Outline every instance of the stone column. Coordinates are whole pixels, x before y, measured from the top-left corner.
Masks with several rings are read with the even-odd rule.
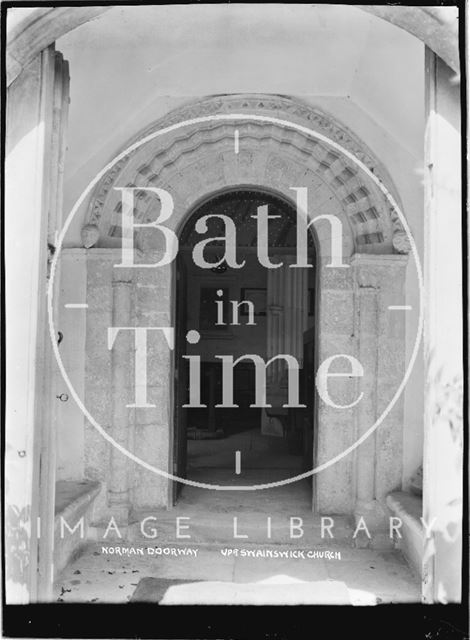
[[[328,358],[338,354],[346,354],[357,358],[357,339],[355,321],[355,300],[353,284],[354,268],[333,268],[328,266],[330,257],[323,257],[319,265],[318,296],[319,305],[316,317],[318,338],[315,359],[315,375],[321,363]],[[326,463],[350,446],[354,442],[355,408],[341,409],[333,408],[322,400],[316,390],[312,390],[315,394],[316,411],[314,464],[316,466]],[[354,511],[355,491],[355,484],[353,472],[353,455],[349,455],[314,476],[314,508],[324,514],[350,514]],[[331,398],[340,405],[348,405],[357,398],[357,382],[356,378],[337,378],[329,379],[328,387]],[[345,371],[344,362],[336,361],[337,371]]]
[[[404,281],[408,256],[399,254],[382,255],[355,254],[351,262],[356,274],[356,332],[358,341],[358,358],[364,370],[364,375],[358,381],[357,389],[365,393],[355,409],[356,439],[370,429],[389,404],[402,381],[405,373],[405,311],[394,308],[404,304]],[[388,493],[401,487],[402,471],[403,399],[401,396],[378,428],[356,449],[355,458],[356,491],[354,514],[357,522],[362,516],[375,542],[379,543],[379,535],[388,531],[387,511],[385,507],[385,498]],[[385,544],[386,536],[380,543]]]
[[[358,358],[364,370],[364,374],[360,382],[360,388],[364,395],[358,405],[356,414],[357,422],[356,435],[359,439],[376,420],[377,398],[377,327],[378,323],[377,292],[374,287],[359,287],[357,292],[358,312]],[[356,455],[356,484],[357,488],[355,512],[356,517],[365,516],[367,521],[373,506],[375,495],[375,465],[376,459],[375,432],[358,447]]]
[[[112,352],[112,387],[113,411],[111,435],[123,447],[128,448],[130,425],[130,409],[125,406],[129,403],[129,391],[133,389],[132,366],[129,360],[132,350],[133,333],[128,331],[122,331],[117,335]],[[110,480],[108,486],[108,501],[112,513],[118,524],[127,525],[129,508],[130,506],[127,457],[115,448],[111,446],[110,457]],[[118,279],[113,281],[113,308],[112,313],[113,327],[131,327],[131,280]]]
[[[377,392],[377,418],[387,408],[393,395],[403,380],[412,349],[406,345],[408,337],[413,346],[416,338],[419,306],[411,287],[412,280],[417,278],[414,259],[406,254],[393,254],[386,256],[377,256],[375,263],[380,289],[378,293]],[[404,408],[405,394],[409,391],[406,385],[404,390],[384,420],[375,432],[376,450],[375,499],[383,504],[390,492],[401,488],[403,479],[404,422],[405,416]],[[406,303],[412,303],[409,310],[396,309]],[[405,278],[407,285],[405,292]]]

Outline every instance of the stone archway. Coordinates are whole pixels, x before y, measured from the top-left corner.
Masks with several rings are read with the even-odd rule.
[[[108,11],[109,7],[89,7],[34,8],[30,9],[23,8],[10,10],[18,12],[8,16],[7,33],[8,42],[7,61],[7,86],[13,81],[36,55],[70,31]],[[450,18],[449,11],[455,7],[394,7],[358,5],[358,8],[371,13],[407,31],[424,42],[433,51],[445,61],[454,71],[459,72],[458,32],[458,23],[456,14]]]
[[[249,115],[265,116],[302,125],[327,137],[357,157],[385,184],[399,203],[400,199],[385,167],[361,141],[342,125],[323,112],[286,97],[257,95],[234,95],[206,99],[174,111],[130,141],[125,148],[158,130],[185,121],[220,114],[247,114],[247,121],[211,121],[187,126],[175,133],[150,141],[115,164],[95,190],[87,214],[87,223],[98,225],[100,232],[99,246],[113,246],[112,236],[118,234],[121,209],[119,192],[112,192],[118,178],[121,186],[138,187],[167,186],[174,196],[175,206],[171,221],[180,220],[183,210],[190,208],[212,191],[242,184],[259,183],[292,199],[293,192],[289,190],[297,179],[316,190],[323,189],[320,198],[334,197],[337,210],[349,232],[349,238],[345,246],[346,253],[363,250],[367,253],[408,253],[409,245],[398,217],[374,183],[350,160],[323,142],[295,129],[290,130],[276,122],[250,121]],[[151,205],[150,197],[137,192],[135,219],[143,222]],[[235,155],[233,143],[235,130],[239,130],[240,152]],[[321,207],[316,206],[316,214],[321,215]]]
[[[208,99],[170,114],[154,128],[206,114],[247,112],[247,120],[235,124],[217,121],[187,128],[161,140],[151,141],[113,167],[98,186],[90,202],[85,222],[99,227],[99,241],[88,253],[88,296],[99,295],[104,308],[102,320],[86,329],[89,344],[99,344],[99,331],[107,318],[119,319],[121,326],[174,326],[173,271],[170,265],[153,269],[113,269],[121,242],[119,192],[112,187],[132,186],[136,191],[134,218],[143,224],[151,220],[155,200],[146,188],[157,185],[171,193],[175,205],[167,226],[177,233],[199,201],[223,189],[244,186],[268,189],[292,201],[296,189],[307,188],[309,210],[316,215],[331,215],[341,221],[344,268],[332,268],[330,221],[322,219],[316,226],[320,269],[319,328],[318,358],[320,362],[339,353],[358,357],[366,371],[367,400],[351,409],[339,411],[320,402],[316,464],[323,464],[348,447],[370,426],[386,405],[391,389],[396,389],[404,372],[404,323],[390,318],[386,307],[402,300],[407,247],[401,224],[373,182],[359,172],[354,164],[328,149],[327,145],[271,123],[250,123],[248,114],[272,114],[276,118],[300,122],[331,137],[358,155],[393,192],[394,188],[383,166],[359,140],[328,116],[291,99],[269,96],[227,96]],[[379,512],[385,495],[401,483],[402,406],[399,401],[376,437],[357,452],[320,473],[317,479],[315,508],[323,513]],[[114,437],[130,446],[149,463],[171,472],[172,356],[163,338],[149,345],[149,390],[156,408],[114,417]],[[137,510],[169,505],[169,481],[139,468],[131,472],[118,453],[112,455],[111,469],[89,468],[108,486],[101,499],[101,514],[108,513],[104,496],[116,507],[113,512],[125,516],[130,506]],[[113,360],[109,354],[92,354],[87,360],[87,404],[104,416],[113,409],[112,378],[105,382],[97,403],[97,378],[102,375],[104,359],[112,372]],[[138,261],[155,262],[162,253],[161,239],[138,233],[137,244],[142,253]],[[357,397],[356,380],[343,378],[331,384],[331,392],[343,406]],[[233,152],[234,128],[239,130],[240,153]],[[131,347],[122,343],[121,361],[129,361]],[[115,399],[122,402],[123,389],[114,389]],[[92,438],[96,456],[101,446]],[[131,425],[132,435],[126,429],[126,419]]]

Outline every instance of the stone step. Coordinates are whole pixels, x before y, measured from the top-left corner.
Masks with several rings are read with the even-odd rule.
[[[93,504],[101,488],[100,483],[91,481],[60,481],[56,483],[55,496],[54,543],[54,577],[56,577],[79,552],[84,543],[85,538],[90,537],[90,523],[92,514]],[[82,532],[80,525],[82,519]]]
[[[362,530],[354,538],[354,524],[348,516],[323,516],[323,536],[322,532],[322,517],[311,513],[297,516],[272,515],[270,523],[267,514],[247,513],[205,513],[187,515],[185,512],[165,511],[144,512],[137,515],[129,525],[119,527],[119,535],[108,522],[95,524],[91,532],[91,538],[100,543],[121,542],[139,545],[199,545],[207,547],[249,545],[277,546],[303,548],[333,547],[343,545],[360,548],[383,549],[393,549],[395,545],[394,540],[389,537],[388,533],[371,531],[371,539]]]
[[[165,511],[161,513],[140,513],[133,524],[129,528],[129,538],[142,543],[154,542],[169,544],[184,542],[218,544],[279,544],[299,547],[299,545],[314,546],[324,543],[330,544],[353,542],[352,537],[354,530],[349,518],[344,516],[338,516],[330,520],[324,517],[322,537],[322,518],[309,513],[299,516],[288,516],[276,514],[269,516],[252,512],[232,514],[228,513],[202,513],[198,515]],[[330,530],[334,538],[330,537],[326,528],[329,523],[333,525]],[[187,538],[181,536],[192,536]]]

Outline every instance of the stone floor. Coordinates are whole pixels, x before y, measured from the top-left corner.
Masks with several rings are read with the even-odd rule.
[[[420,585],[398,550],[356,549],[347,517],[334,517],[334,539],[321,536],[320,516],[312,512],[312,489],[308,480],[262,490],[210,490],[184,485],[175,508],[134,515],[138,519],[113,543],[109,537],[102,543],[104,525],[95,529],[96,542],[88,544],[80,556],[66,568],[55,586],[54,600],[61,602],[125,603],[131,601],[158,602],[162,604],[338,604],[373,605],[392,602],[420,602]],[[192,467],[193,479],[223,485],[250,485],[272,481],[273,470],[253,463],[238,476],[229,468]],[[175,518],[185,516],[191,538],[186,542],[175,536]],[[159,536],[155,540],[144,537],[139,525],[150,514]],[[301,538],[290,535],[290,517],[301,517],[304,532]],[[237,521],[246,539],[235,538],[233,531],[234,516]],[[248,556],[246,552],[269,552],[271,557]],[[271,520],[271,536],[267,537],[267,517]],[[248,455],[244,458],[255,463],[258,456]],[[307,556],[312,550],[319,553],[313,557]],[[329,551],[333,557],[318,554]]]
[[[233,476],[235,472],[235,450],[240,452],[242,470],[251,469],[289,470],[291,476],[301,473],[302,457],[289,452],[286,441],[282,438],[275,437],[261,434],[258,429],[249,429],[241,432],[230,434],[222,439],[206,440],[187,440],[187,470],[190,478],[192,470],[215,468],[230,470]]]
[[[219,491],[184,485],[173,509],[137,512],[133,514],[135,522],[129,534],[134,542],[148,543],[140,533],[139,525],[149,516],[156,518],[159,544],[180,542],[176,536],[175,522],[177,517],[185,517],[193,543],[202,543],[234,545],[234,518],[236,518],[238,532],[249,537],[247,541],[251,543],[299,544],[299,540],[290,536],[290,518],[301,518],[303,525],[302,545],[307,546],[322,546],[320,516],[312,512],[312,492],[308,478],[297,482],[255,491]],[[193,471],[192,478],[201,482],[214,483],[224,486],[250,485],[272,482],[272,469],[246,469],[240,478],[227,469],[216,469],[200,468]],[[332,543],[351,542],[353,530],[347,516],[335,516]],[[104,531],[103,526],[95,538],[101,541]],[[271,538],[268,537],[267,526],[268,517],[271,525]]]
[[[161,595],[160,604],[338,604],[371,605],[387,603],[420,602],[420,585],[398,551],[382,552],[335,545],[333,550],[341,554],[341,559],[313,558],[263,558],[226,556],[222,554],[220,545],[187,545],[197,551],[197,556],[154,555],[154,545],[146,545],[153,551],[150,556],[144,545],[119,545],[119,549],[142,548],[146,555],[106,555],[101,552],[102,544],[95,543],[87,546],[79,557],[67,567],[56,583],[54,599],[59,602],[125,603],[130,601],[142,579],[155,578],[140,583],[139,592],[145,583],[160,586]],[[246,549],[287,549],[279,545],[246,545]],[[182,545],[167,545],[171,548],[177,550]],[[105,545],[116,549],[116,544]]]
[[[398,550],[356,549],[348,517],[334,517],[334,539],[321,537],[321,517],[312,512],[312,491],[309,479],[261,490],[211,490],[184,485],[174,509],[135,514],[136,521],[122,534],[127,543],[115,537],[114,543],[109,537],[102,543],[104,525],[94,529],[95,541],[84,548],[80,556],[66,568],[55,585],[54,599],[59,602],[94,602],[98,603],[155,602],[163,604],[328,604],[376,605],[382,603],[420,602],[420,585]],[[275,470],[260,463],[265,444],[253,439],[251,432],[240,434],[236,443],[244,452],[245,465],[239,476],[228,463],[233,457],[233,448],[224,450],[218,442],[198,443],[197,465],[193,454],[188,470],[193,480],[223,486],[268,483],[278,479],[279,474],[292,475],[285,453],[278,457]],[[175,536],[175,518],[184,516],[191,538],[187,543]],[[151,514],[158,533],[155,540],[144,537],[139,524]],[[221,447],[216,456],[222,467],[207,467],[207,447]],[[301,517],[303,537],[291,536],[290,521],[292,517]],[[233,530],[233,518],[246,539],[235,538]],[[249,555],[257,552],[270,553],[271,557]],[[270,537],[266,536],[268,517],[270,521]],[[313,558],[307,554],[313,551],[319,552]]]

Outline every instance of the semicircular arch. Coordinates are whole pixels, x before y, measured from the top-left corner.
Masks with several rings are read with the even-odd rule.
[[[101,180],[91,198],[86,223],[98,225],[102,246],[113,246],[120,237],[120,221],[122,213],[121,192],[113,187],[136,187],[134,216],[137,222],[144,223],[155,218],[155,198],[147,188],[157,186],[170,192],[174,201],[174,211],[169,225],[175,229],[180,225],[187,211],[194,208],[197,201],[216,191],[243,186],[269,189],[291,200],[300,188],[308,189],[308,207],[311,218],[327,214],[338,216],[343,226],[344,254],[360,253],[407,253],[409,248],[405,233],[396,213],[373,181],[356,164],[323,141],[280,122],[290,122],[307,127],[330,139],[358,157],[382,182],[399,203],[398,194],[386,169],[367,147],[353,134],[325,113],[285,96],[234,95],[212,97],[173,111],[133,139],[127,146],[163,128],[185,121],[224,114],[228,119],[207,121],[186,125],[182,128],[149,141],[120,160]],[[329,225],[320,223],[324,229],[321,253],[328,256]],[[230,121],[230,114],[236,114],[238,119]],[[250,118],[267,116],[267,121]],[[236,134],[239,148],[233,147]],[[246,113],[247,119],[239,119]]]

